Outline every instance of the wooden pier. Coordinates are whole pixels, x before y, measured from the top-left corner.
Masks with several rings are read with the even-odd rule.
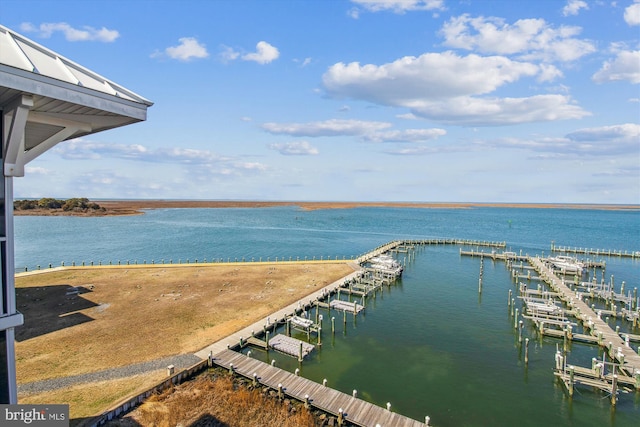
[[[606,362],[603,356],[602,362],[593,357],[591,368],[576,366],[568,364],[565,356],[558,350],[555,357],[556,363],[554,371],[554,375],[561,380],[567,389],[570,396],[574,396],[574,385],[583,385],[604,391],[609,394],[613,407],[617,402],[617,395],[620,390],[627,392],[633,392],[634,389],[640,391],[640,371],[636,371],[633,376],[618,375],[622,365],[616,363]]]
[[[489,252],[469,250],[463,250],[461,247],[460,252],[460,256],[466,256],[486,258],[494,260],[511,261],[528,261],[528,255],[519,255],[513,252],[501,252],[499,253],[495,251]]]
[[[212,362],[219,366],[250,379],[257,383],[277,391],[280,397],[288,396],[302,402],[307,406],[311,406],[338,417],[338,423],[346,422],[358,426],[411,427],[423,427],[428,424],[417,421],[347,394],[320,384],[236,352],[229,350],[224,350],[213,357]]]
[[[330,303],[330,307],[335,310],[352,313],[356,314],[365,309],[363,306],[354,302],[350,302],[341,300],[332,300]]]
[[[640,251],[627,251],[606,249],[582,248],[561,246],[557,246],[554,242],[552,242],[551,249],[552,252],[567,253],[587,255],[603,256],[612,257],[622,257],[636,259],[640,259]]]
[[[286,335],[278,334],[269,340],[269,347],[277,351],[294,357],[298,357],[300,361],[314,350],[315,346],[313,345]]]
[[[362,264],[379,255],[389,252],[399,251],[398,249],[404,250],[409,247],[440,245],[453,245],[464,246],[485,247],[506,248],[506,242],[500,242],[482,241],[459,239],[408,239],[406,240],[399,240],[390,242],[386,244],[382,245],[368,253],[357,258],[356,261],[361,264]]]
[[[577,298],[574,292],[538,257],[532,257],[528,260],[535,268],[539,275],[545,279],[545,280],[554,291],[561,294],[561,298],[568,307],[574,312],[577,319],[590,330],[591,335],[597,337],[598,344],[606,349],[610,357],[620,363],[620,369],[630,375],[634,375],[635,371],[640,371],[640,355],[635,352],[622,338],[619,333],[615,331],[588,305],[581,298]]]

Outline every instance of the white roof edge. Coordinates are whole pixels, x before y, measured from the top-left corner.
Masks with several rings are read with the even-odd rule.
[[[0,64],[24,70],[31,73],[44,76],[75,85],[79,87],[87,88],[113,96],[149,106],[153,105],[153,102],[82,66],[17,33],[0,24],[0,35],[3,36],[0,42],[0,46],[11,47],[11,50],[5,49],[0,50]],[[50,58],[51,62],[46,65],[51,66],[57,66],[60,72],[55,76],[40,72],[35,62],[38,58],[32,58],[20,47],[19,43],[23,43],[41,54],[39,60]],[[77,73],[84,78],[86,84],[83,84]],[[68,76],[68,79],[60,78],[61,75]]]

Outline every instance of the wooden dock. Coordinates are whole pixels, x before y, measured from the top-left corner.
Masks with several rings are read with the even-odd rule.
[[[336,299],[331,301],[330,304],[331,309],[341,311],[348,312],[356,314],[365,309],[363,306],[354,302],[350,302]]]
[[[463,250],[461,247],[460,252],[460,256],[466,256],[488,258],[493,260],[512,261],[528,261],[528,255],[519,255],[515,253],[511,252],[501,252],[499,253],[494,251],[490,252],[479,251],[469,250]]]
[[[229,350],[225,350],[213,356],[213,363],[226,369],[232,369],[234,373],[256,381],[260,384],[321,410],[337,417],[342,413],[343,419],[350,424],[359,426],[410,427],[423,427],[427,424],[412,419],[326,386],[320,384],[236,352]]]
[[[277,351],[294,357],[298,357],[300,361],[314,350],[315,346],[295,338],[280,334],[278,334],[269,340],[269,347]]]
[[[376,248],[368,253],[357,258],[356,261],[361,264],[366,262],[375,257],[388,252],[392,252],[396,251],[400,248],[403,250],[409,247],[423,246],[442,245],[474,246],[477,247],[487,247],[506,248],[506,242],[479,241],[475,240],[457,239],[408,239],[406,240],[399,240],[390,242]]]
[[[575,293],[538,257],[530,257],[529,261],[535,268],[539,275],[545,279],[545,280],[554,291],[561,294],[561,298],[564,302],[575,314],[578,320],[589,327],[592,335],[597,337],[598,344],[603,347],[608,351],[610,357],[621,362],[621,368],[632,376],[636,370],[640,370],[640,355],[635,352],[631,347],[626,345],[620,334],[615,332],[605,321],[601,319],[593,309],[582,300],[575,297]]]
[[[555,245],[552,241],[551,252],[567,253],[587,255],[603,256],[612,257],[620,257],[636,259],[640,259],[640,251],[627,251],[606,249],[588,248],[583,248],[560,246]]]

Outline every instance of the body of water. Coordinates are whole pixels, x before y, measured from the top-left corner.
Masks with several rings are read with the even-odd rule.
[[[327,378],[329,385],[348,393],[358,389],[358,396],[383,406],[390,401],[394,410],[422,421],[427,414],[436,426],[640,426],[640,393],[621,394],[617,407],[612,408],[606,394],[578,387],[572,400],[553,375],[554,356],[559,339],[539,338],[533,325],[525,321],[524,336],[530,338],[528,366],[507,305],[508,289],[516,289],[503,262],[484,261],[483,294],[478,293],[479,259],[460,256],[456,246],[432,246],[419,249],[398,283],[368,301],[366,312],[343,323],[342,313],[323,311],[325,331],[330,331],[330,316],[336,316],[336,333],[324,332],[323,345],[300,364],[294,358],[252,349],[254,357],[277,360],[279,366],[320,382]],[[518,209],[496,208],[454,209],[373,208],[305,211],[292,207],[249,209],[159,209],[140,216],[91,218],[57,217],[16,217],[16,271],[52,264],[127,262],[238,260],[354,258],[386,242],[397,239],[446,238],[505,241],[509,250],[531,254],[548,254],[553,240],[557,245],[633,251],[640,250],[640,216],[639,212],[559,209]],[[614,257],[606,259],[606,276],[614,275],[616,284],[625,281],[629,290],[640,285],[640,261]],[[603,357],[598,347],[573,343],[567,359],[578,366],[590,366],[591,357]],[[624,330],[631,326],[612,319]]]

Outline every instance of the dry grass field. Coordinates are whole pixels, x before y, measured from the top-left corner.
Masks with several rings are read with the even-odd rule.
[[[100,371],[178,354],[193,353],[220,339],[269,315],[273,312],[351,273],[354,269],[345,262],[282,263],[206,264],[183,266],[139,266],[74,268],[38,274],[22,275],[16,278],[18,308],[24,315],[26,323],[15,332],[18,384]],[[19,402],[71,403],[71,418],[86,417],[100,412],[126,397],[149,387],[162,377],[162,372],[153,372],[128,380],[105,381],[101,384],[83,384],[45,393],[19,395]]]

